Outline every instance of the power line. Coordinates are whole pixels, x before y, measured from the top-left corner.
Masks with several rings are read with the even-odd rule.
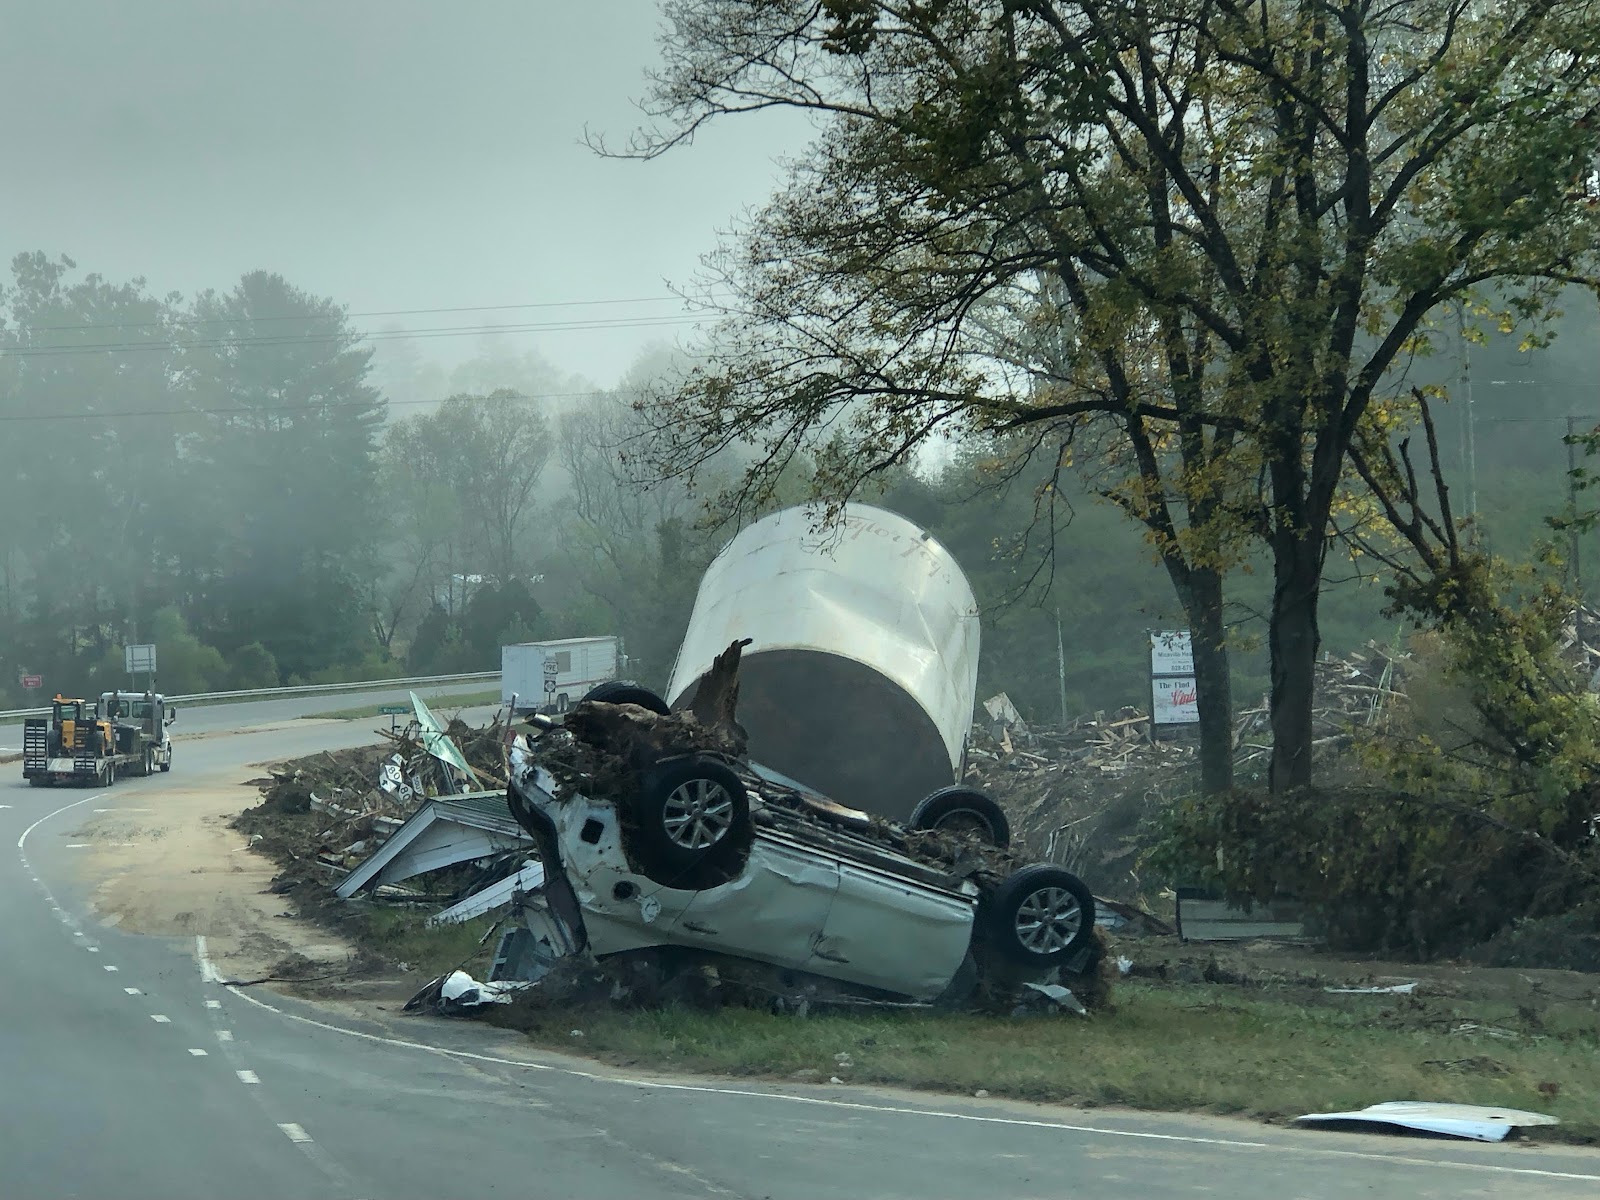
[[[365,407],[364,402],[338,402],[313,401],[300,403],[264,406],[149,409],[99,412],[91,411],[21,415],[17,414],[0,414],[0,423],[87,420],[109,421],[125,418],[142,418],[171,416],[180,417],[210,415],[246,415]],[[518,398],[532,400],[550,400],[600,397],[608,393],[600,390],[556,393],[527,394],[517,393]],[[443,403],[439,399],[379,401],[392,407]],[[469,397],[476,402],[483,402],[493,398],[489,396]]]
[[[649,297],[564,301],[391,310],[376,310],[350,313],[340,312],[310,316],[302,315],[259,316],[246,318],[250,323],[289,321],[317,321],[380,317],[557,308],[659,303],[685,299],[677,294]],[[31,326],[36,330],[63,331],[86,329],[115,329],[160,328],[175,325],[187,326],[231,323],[238,319],[233,317],[211,318],[175,317],[163,321],[84,323]]]
[[[176,350],[221,349],[247,346],[278,347],[302,344],[320,344],[378,342],[382,341],[550,332],[574,332],[621,329],[674,327],[701,323],[703,318],[685,315],[610,319],[603,321],[579,321],[492,325],[430,327],[402,330],[383,330],[371,333],[358,332],[285,334],[199,339],[188,341],[161,339],[80,346],[22,346],[0,349],[0,357],[41,357]]]

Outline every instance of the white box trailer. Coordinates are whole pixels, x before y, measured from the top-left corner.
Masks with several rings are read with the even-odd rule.
[[[517,712],[562,713],[578,702],[589,689],[600,683],[617,678],[622,662],[621,639],[615,636],[597,636],[515,644],[502,647],[502,704],[510,707],[514,695]]]

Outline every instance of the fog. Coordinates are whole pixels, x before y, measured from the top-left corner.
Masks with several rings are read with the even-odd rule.
[[[22,703],[21,676],[77,691],[119,681],[122,645],[146,637],[160,642],[165,685],[174,692],[494,668],[505,640],[622,633],[645,680],[663,683],[704,567],[724,533],[698,526],[716,478],[696,497],[677,486],[642,491],[616,451],[640,429],[626,392],[660,373],[692,326],[671,293],[746,209],[761,204],[810,130],[798,117],[764,114],[723,122],[656,162],[605,160],[582,143],[585,128],[626,139],[655,49],[656,6],[648,0],[581,5],[525,2],[292,4],[95,1],[6,8],[0,62],[12,175],[0,197],[0,287],[0,702]],[[1134,527],[1086,494],[1078,497],[1047,607],[1008,607],[1019,569],[994,549],[1033,521],[1032,478],[997,498],[976,489],[973,458],[940,443],[916,471],[887,480],[886,503],[931,529],[968,571],[986,615],[983,689],[1007,692],[1031,720],[1060,711],[1055,611],[1065,611],[1070,709],[1142,702],[1144,631],[1179,619],[1171,588]],[[1510,554],[1525,553],[1565,499],[1563,415],[1590,405],[1585,361],[1596,332],[1590,305],[1551,350],[1530,357],[1502,337],[1474,352],[1476,435],[1460,406],[1442,413],[1449,469],[1471,464],[1482,537]],[[1372,586],[1330,589],[1321,618],[1332,651],[1395,635]],[[1424,380],[1467,391],[1466,362],[1444,345]],[[1243,695],[1265,688],[1260,657],[1241,652],[1233,676]],[[1265,611],[1261,574],[1232,585],[1245,613]],[[807,486],[797,463],[790,500]]]
[[[651,0],[567,4],[544,0],[338,0],[334,3],[191,0],[83,0],[71,4],[13,3],[0,20],[0,92],[6,114],[8,183],[0,197],[0,252],[70,253],[82,267],[119,280],[144,275],[156,293],[228,287],[248,270],[267,269],[358,314],[512,304],[553,307],[360,318],[359,325],[421,328],[573,322],[592,327],[510,334],[511,351],[535,350],[561,369],[609,386],[642,348],[688,328],[666,283],[683,283],[742,207],[761,202],[776,178],[773,155],[801,148],[807,131],[799,119],[774,116],[706,131],[693,146],[651,163],[602,159],[580,143],[585,128],[623,137],[636,124],[645,71],[655,59],[656,4]],[[424,340],[423,354],[452,364],[475,350],[473,337],[452,334]]]

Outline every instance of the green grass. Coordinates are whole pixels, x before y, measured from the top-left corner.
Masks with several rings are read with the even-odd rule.
[[[463,966],[474,974],[485,967],[494,948],[493,941],[481,946],[479,941],[494,923],[490,917],[480,917],[464,923],[427,927],[418,919],[415,911],[364,904],[355,908],[361,928],[352,931],[360,945],[394,962],[406,962],[424,980]]]
[[[472,707],[500,703],[501,692],[497,689],[466,693],[455,693],[427,699],[427,703],[431,709],[438,710]],[[381,716],[382,703],[360,707],[305,715],[300,719],[317,720],[352,720]],[[410,719],[409,705],[405,714],[401,714],[395,719],[403,724]]]
[[[1600,1039],[1589,1003],[1543,1013],[1539,1032],[1504,1038],[1447,1032],[1466,1019],[1490,1024],[1499,1013],[1450,1014],[1450,1004],[1388,1007],[1368,996],[1355,1005],[1281,998],[1214,986],[1158,986],[1129,981],[1117,987],[1114,1009],[1085,1020],[1063,1016],[1016,1018],[928,1014],[781,1016],[739,1008],[716,1012],[537,1009],[521,1014],[532,1038],[550,1047],[573,1051],[572,1029],[583,1029],[582,1050],[617,1064],[741,1076],[792,1077],[798,1072],[818,1072],[821,1078],[969,1094],[978,1090],[1020,1099],[1165,1110],[1192,1110],[1280,1119],[1404,1098],[1508,1106],[1558,1115],[1563,1139],[1600,1139]],[[854,1065],[840,1069],[839,1053],[849,1054]]]

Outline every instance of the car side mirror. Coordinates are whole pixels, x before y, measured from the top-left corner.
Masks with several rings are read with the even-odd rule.
[[[166,721],[168,724],[175,722],[177,714],[175,709],[169,707],[166,710]]]

